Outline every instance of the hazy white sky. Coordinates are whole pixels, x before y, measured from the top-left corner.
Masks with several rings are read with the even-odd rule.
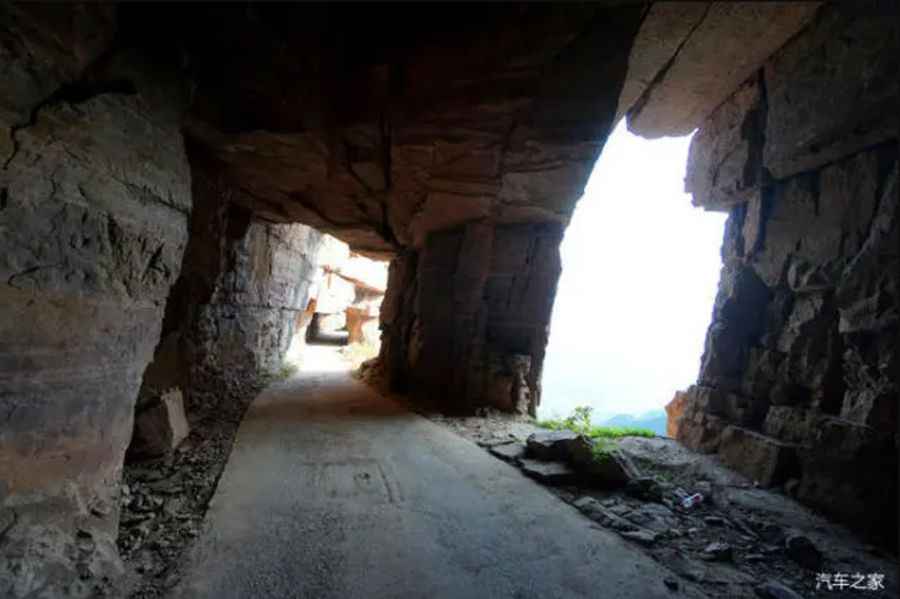
[[[623,120],[608,140],[567,231],[561,248],[563,269],[556,298],[543,377],[543,393],[539,417],[567,416],[576,405],[591,405],[598,420],[616,414],[639,414],[664,406],[676,391],[695,382],[718,279],[725,214],[706,212],[691,205],[683,181],[690,137],[646,140],[629,133]]]

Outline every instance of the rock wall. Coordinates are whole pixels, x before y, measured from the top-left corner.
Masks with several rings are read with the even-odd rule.
[[[152,363],[145,374],[143,393],[154,394],[174,386],[180,386],[186,393],[189,412],[205,404],[228,401],[230,395],[245,387],[254,387],[261,377],[276,372],[291,341],[298,316],[305,309],[317,267],[316,261],[322,234],[304,225],[273,224],[255,218],[249,210],[230,200],[236,192],[195,166],[193,191],[195,208],[191,218],[190,238],[179,278],[168,304],[161,342]]]
[[[430,235],[422,252],[410,252],[394,260],[390,268],[388,292],[382,305],[382,358],[391,385],[447,410],[467,412],[485,406],[533,414],[540,398],[540,378],[553,300],[561,268],[558,248],[563,231],[560,225],[493,225],[489,223],[473,223],[460,228]]]
[[[117,580],[122,571],[115,549],[118,514],[118,485],[141,376],[157,342],[166,297],[179,272],[191,206],[190,173],[178,126],[187,97],[176,73],[149,56],[139,57],[125,46],[110,47],[115,34],[114,10],[104,5],[41,6],[3,4],[0,8],[0,211],[0,513],[0,597],[92,596]]]
[[[346,334],[347,344],[364,344],[377,352],[380,336],[378,318],[381,304],[387,285],[387,262],[374,260],[351,251],[347,244],[326,234],[318,256],[318,271],[313,298],[318,330],[326,334],[338,331]]]
[[[808,28],[774,55],[704,122],[692,143],[686,185],[697,205],[730,212],[722,252],[724,264],[697,385],[690,389],[677,429],[678,439],[693,449],[717,453],[728,464],[766,486],[783,485],[797,497],[889,543],[897,543],[897,406],[900,381],[898,290],[900,282],[900,227],[898,211],[897,72],[900,50],[898,21],[856,12],[849,6],[831,6],[824,8]]]
[[[793,478],[798,495],[864,527],[896,501],[897,269],[896,235],[897,20],[851,13],[852,7],[813,3],[686,3],[632,4],[427,6],[278,4],[242,6],[0,4],[0,302],[0,596],[87,595],[117,578],[115,536],[120,469],[142,376],[146,390],[181,386],[193,408],[228,396],[228,389],[277,366],[304,303],[319,236],[297,221],[325,229],[368,255],[394,257],[383,312],[383,361],[392,383],[454,411],[490,406],[533,413],[559,265],[558,242],[617,115],[628,112],[631,127],[649,136],[688,131],[700,123],[687,180],[698,205],[731,211],[721,289],[698,386],[689,394],[678,436],[773,485]]]

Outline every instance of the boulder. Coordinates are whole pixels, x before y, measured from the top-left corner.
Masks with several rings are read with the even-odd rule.
[[[625,453],[615,448],[595,454],[595,442],[586,436],[567,430],[562,431],[543,431],[530,435],[527,440],[526,455],[536,460],[565,462],[582,476],[584,481],[594,486],[605,488],[621,488],[639,476],[638,470]]]
[[[515,462],[525,457],[526,453],[526,446],[519,442],[514,441],[512,442],[499,444],[491,446],[488,451],[493,455],[505,461]]]
[[[571,462],[575,469],[582,473],[589,484],[593,486],[608,489],[624,487],[640,476],[638,469],[623,451],[615,448],[596,453],[594,449],[594,442],[581,435],[579,439],[569,444]]]
[[[579,474],[567,464],[562,462],[553,462],[528,459],[521,459],[520,464],[523,472],[528,476],[544,484],[552,486],[567,485],[576,484],[580,478]]]
[[[561,430],[557,431],[542,431],[531,434],[526,441],[528,456],[538,460],[551,460],[568,461],[573,454],[574,446],[583,445],[590,442],[584,436],[569,430]]]
[[[135,417],[133,437],[129,449],[129,455],[138,458],[146,458],[162,456],[176,448],[189,433],[189,427],[184,410],[182,392],[177,388],[168,391],[159,396],[158,400],[150,402],[146,407],[137,413]]]

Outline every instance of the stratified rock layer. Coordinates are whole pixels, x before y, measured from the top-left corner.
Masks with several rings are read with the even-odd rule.
[[[0,93],[0,278],[0,411],[0,520],[3,533],[0,560],[0,596],[92,596],[118,580],[122,570],[115,549],[121,464],[130,436],[134,405],[143,372],[158,340],[165,300],[178,275],[187,237],[187,219],[191,207],[190,174],[178,126],[186,97],[176,74],[126,51],[102,54],[114,33],[113,13],[104,6],[4,6],[0,8],[0,56],[4,80]]]
[[[900,290],[900,230],[897,189],[898,157],[896,110],[885,107],[898,101],[895,58],[900,54],[900,25],[894,20],[841,5],[822,8],[813,23],[769,60],[708,117],[693,140],[686,182],[698,206],[730,210],[722,252],[724,265],[697,386],[691,388],[677,430],[679,440],[696,450],[718,452],[725,462],[768,487],[799,478],[798,498],[853,524],[888,543],[896,543],[897,467],[896,443],[900,373],[898,294]]]
[[[470,411],[479,406],[492,406],[503,410],[533,413],[539,399],[540,370],[545,352],[552,301],[560,271],[558,246],[563,232],[559,226],[518,225],[496,226],[482,223],[430,236],[423,252],[404,255],[392,262],[388,290],[381,311],[383,334],[381,357],[387,365],[390,380],[395,388],[405,389],[450,410]]]
[[[668,135],[687,135],[769,57],[812,19],[821,2],[706,2],[701,13],[693,3],[674,3],[658,3],[647,17],[649,21],[659,20],[674,25],[672,33],[667,30],[662,39],[667,40],[673,33],[682,38],[666,62],[628,113],[628,128],[639,135],[653,138]],[[691,26],[684,34],[687,22]]]
[[[234,192],[218,184],[195,164],[193,191],[195,208],[191,218],[191,236],[182,267],[182,273],[167,304],[162,340],[144,377],[144,394],[178,385],[186,391],[188,409],[198,402],[214,402],[226,397],[223,388],[253,385],[258,378],[277,371],[290,343],[298,317],[305,308],[316,269],[316,257],[322,234],[304,225],[273,224],[258,220],[244,206],[228,201]]]

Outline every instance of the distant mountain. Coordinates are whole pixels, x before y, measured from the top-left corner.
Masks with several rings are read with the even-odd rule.
[[[659,435],[666,436],[666,429],[667,417],[665,411],[661,409],[648,412],[641,415],[636,415],[622,414],[611,417],[601,422],[602,426],[631,427],[636,427],[645,428],[653,431]]]

